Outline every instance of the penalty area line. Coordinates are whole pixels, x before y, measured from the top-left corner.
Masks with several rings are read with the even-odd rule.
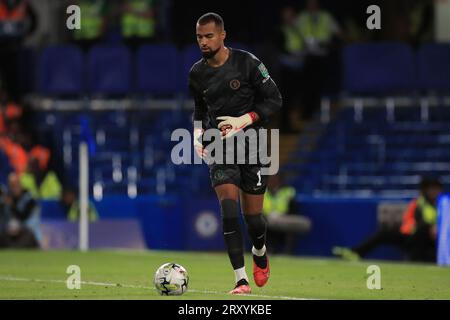
[[[115,283],[110,283],[90,281],[80,281],[80,284],[85,285],[99,286],[118,287],[130,288],[139,289],[145,289],[150,290],[154,288],[140,285],[131,285]],[[0,276],[0,281],[32,282],[47,283],[66,283],[66,280],[44,279],[39,279],[16,277]],[[238,296],[244,296],[260,298],[278,299],[289,300],[316,300],[318,299],[307,298],[303,298],[287,296],[266,295],[256,294],[241,294]],[[208,290],[204,290],[188,289],[188,292],[208,294],[223,295],[227,292],[212,291]]]

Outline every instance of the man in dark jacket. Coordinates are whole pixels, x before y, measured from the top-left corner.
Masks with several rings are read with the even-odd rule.
[[[39,219],[40,209],[38,204],[29,192],[25,191],[21,186],[19,178],[16,173],[11,173],[8,178],[8,185],[9,189],[5,199],[8,215],[8,220],[4,232],[0,234],[0,248],[39,248]]]
[[[381,228],[367,238],[358,245],[351,248],[334,247],[332,253],[347,260],[357,260],[361,257],[364,257],[377,247],[386,244],[398,246],[407,254],[407,258],[412,261],[431,262],[436,262],[437,214],[437,203],[439,195],[442,193],[443,189],[442,183],[436,178],[432,177],[423,177],[420,186],[420,195],[411,201],[407,209],[403,215],[402,224],[396,228]]]

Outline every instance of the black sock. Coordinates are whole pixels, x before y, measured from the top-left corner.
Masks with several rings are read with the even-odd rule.
[[[262,249],[265,244],[266,238],[266,223],[265,219],[261,213],[256,215],[245,215],[245,219],[247,224],[249,234],[252,240],[253,246],[258,250]],[[257,256],[253,254],[253,259],[257,266],[264,269],[267,265],[267,257],[266,253],[262,256]]]
[[[236,287],[243,285],[247,285],[249,284],[247,280],[246,279],[242,279],[238,281],[236,285]]]
[[[253,259],[256,265],[260,268],[265,269],[267,266],[267,256],[265,252],[263,256],[257,256],[253,254]]]
[[[223,225],[223,229],[224,239],[226,244],[229,257],[230,261],[232,265],[234,270],[244,267],[244,257],[243,238],[241,228],[239,223],[238,214],[238,206],[236,201],[230,199],[226,199],[221,201],[221,205]]]
[[[261,213],[257,215],[245,215],[245,219],[247,224],[248,232],[251,238],[254,247],[258,250],[262,249],[265,244],[266,238],[266,223],[265,219]]]

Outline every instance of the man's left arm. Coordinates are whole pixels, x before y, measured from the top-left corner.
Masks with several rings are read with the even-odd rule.
[[[264,123],[268,121],[270,117],[282,107],[282,98],[279,89],[273,80],[264,64],[255,57],[250,58],[250,81],[256,92],[259,98],[254,107],[254,111],[259,115],[259,120]]]
[[[249,58],[249,65],[248,65],[250,85],[255,89],[255,93],[259,99],[255,99],[256,100],[253,110],[239,117],[222,116],[217,118],[217,120],[222,120],[218,125],[219,129],[226,126],[230,126],[230,130],[223,136],[223,140],[235,134],[235,133],[256,122],[266,123],[270,117],[272,115],[280,109],[282,105],[282,98],[277,86],[270,76],[264,64],[255,57],[253,56]]]

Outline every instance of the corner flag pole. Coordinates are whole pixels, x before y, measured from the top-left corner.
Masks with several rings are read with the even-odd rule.
[[[79,249],[82,251],[87,251],[89,246],[89,241],[88,237],[89,233],[88,208],[88,200],[89,194],[88,189],[89,175],[88,144],[85,142],[81,142],[79,146],[79,170],[80,174],[79,179],[79,200],[80,206],[79,229]]]

